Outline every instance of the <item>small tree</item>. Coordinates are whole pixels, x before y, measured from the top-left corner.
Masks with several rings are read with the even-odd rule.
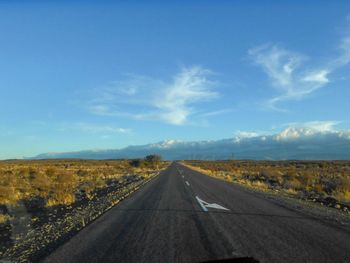
[[[129,165],[135,167],[141,167],[143,163],[141,159],[134,159],[129,161]]]
[[[162,159],[160,155],[152,154],[154,155],[149,155],[145,157],[145,162],[151,166],[156,167],[158,170],[158,167]]]

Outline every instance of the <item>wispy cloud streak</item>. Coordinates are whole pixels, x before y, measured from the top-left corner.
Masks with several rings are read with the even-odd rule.
[[[116,127],[111,125],[103,125],[90,123],[80,122],[79,123],[75,123],[65,124],[59,129],[62,131],[69,131],[74,130],[86,133],[95,134],[127,134],[131,133],[131,129],[127,128]]]
[[[110,86],[99,89],[98,95],[92,102],[88,109],[94,114],[112,116],[121,116],[141,120],[154,120],[176,125],[182,125],[188,123],[191,116],[194,116],[197,109],[201,103],[208,102],[220,96],[215,90],[216,83],[208,78],[213,74],[210,70],[197,66],[187,68],[182,68],[180,72],[173,77],[172,81],[167,82],[159,79],[135,75],[128,75],[125,80],[112,82]]]
[[[267,45],[249,50],[249,54],[257,65],[261,66],[270,79],[272,85],[279,93],[279,95],[272,98],[267,101],[267,106],[277,109],[276,104],[279,102],[287,100],[297,100],[302,99],[308,95],[322,87],[329,82],[328,75],[331,71],[327,68],[309,69],[305,69],[304,64],[307,59],[307,57],[298,53],[287,50],[277,45]]]
[[[341,38],[338,47],[339,55],[329,59],[327,63],[316,67],[314,66],[309,66],[309,60],[307,56],[284,48],[279,45],[264,45],[248,50],[249,55],[256,65],[260,66],[269,78],[273,87],[277,90],[278,94],[266,101],[266,106],[273,109],[282,110],[279,106],[280,102],[292,100],[300,100],[305,98],[326,85],[330,82],[330,75],[339,68],[348,65],[350,62],[350,33]]]

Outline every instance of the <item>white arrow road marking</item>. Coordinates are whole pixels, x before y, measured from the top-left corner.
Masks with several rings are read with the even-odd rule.
[[[190,186],[189,182],[187,181],[184,182],[188,185],[186,186]]]
[[[203,211],[207,212],[209,210],[206,208],[212,208],[224,210],[230,210],[222,206],[215,203],[209,203],[202,200],[197,196],[196,195],[196,199],[200,205]]]

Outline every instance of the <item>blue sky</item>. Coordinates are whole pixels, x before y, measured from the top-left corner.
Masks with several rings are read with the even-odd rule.
[[[229,138],[238,133],[276,133],[291,125],[304,125],[316,123],[333,129],[350,130],[349,116],[350,80],[350,2],[344,1],[287,1],[237,1],[189,1],[182,4],[172,1],[101,1],[0,1],[0,159],[35,155],[41,153],[95,149],[118,148],[133,144],[144,144],[168,139],[185,140],[202,140]]]

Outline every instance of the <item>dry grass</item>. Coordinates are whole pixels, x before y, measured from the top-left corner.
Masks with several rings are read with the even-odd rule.
[[[341,201],[347,201],[347,203],[350,199],[350,190],[346,190],[346,191],[336,193],[335,195],[336,199],[340,200]]]
[[[147,175],[154,171],[154,167],[145,165],[141,168],[132,166],[128,160],[95,161],[93,160],[88,161],[84,160],[44,160],[40,161],[0,161],[0,205],[15,205],[22,200],[30,200],[34,198],[43,198],[46,206],[67,205],[74,203],[78,194],[91,195],[94,190],[104,187],[111,181],[123,182],[128,175],[137,174],[147,177]],[[168,164],[164,162],[157,164],[161,167]]]
[[[350,161],[252,161],[185,161],[184,164],[189,165],[197,170],[228,181],[236,181],[256,188],[265,189],[269,188],[283,190],[288,193],[296,195],[312,196],[331,197],[344,202],[350,202]]]
[[[8,215],[4,214],[0,214],[0,224],[5,223],[11,219],[12,218]]]

